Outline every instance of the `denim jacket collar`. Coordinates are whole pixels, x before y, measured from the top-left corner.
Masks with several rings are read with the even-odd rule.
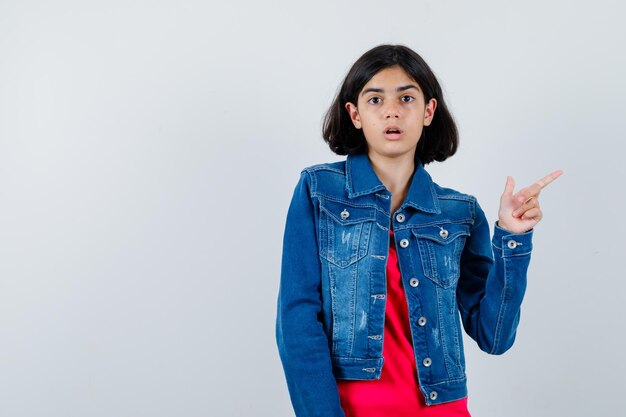
[[[358,196],[375,192],[381,190],[387,190],[376,174],[366,153],[359,153],[361,154],[348,155],[346,161],[346,187],[349,198],[353,198]],[[440,214],[441,211],[435,191],[432,179],[419,160],[416,165],[407,196],[401,207],[409,206],[425,212]]]

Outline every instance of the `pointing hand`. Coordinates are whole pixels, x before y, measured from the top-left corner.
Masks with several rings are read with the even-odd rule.
[[[562,174],[562,170],[556,170],[533,184],[518,191],[517,193],[513,194],[513,190],[515,186],[515,180],[510,176],[508,176],[504,191],[501,197],[498,215],[498,226],[508,230],[514,233],[523,233],[530,230],[542,219],[543,215],[542,211],[540,210],[538,198],[540,191]]]

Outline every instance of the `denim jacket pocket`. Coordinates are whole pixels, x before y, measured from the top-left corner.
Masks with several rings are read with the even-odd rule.
[[[417,240],[425,276],[441,287],[448,288],[456,284],[460,274],[460,260],[462,251],[465,244],[466,237],[470,234],[469,224],[459,223],[441,223],[432,225],[415,228],[411,229],[413,234]]]
[[[371,231],[376,219],[376,209],[368,206],[357,206],[337,201],[320,198],[320,211],[319,234],[320,256],[338,267],[345,268],[360,260],[367,254]]]

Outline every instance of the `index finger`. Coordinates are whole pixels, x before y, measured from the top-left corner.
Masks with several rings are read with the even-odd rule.
[[[540,189],[542,189],[552,182],[557,178],[563,173],[562,170],[557,170],[553,172],[544,177],[535,183],[539,185]]]
[[[530,186],[520,190],[516,193],[515,198],[519,201],[525,203],[529,201],[531,197],[537,196],[542,189],[557,178],[562,174],[562,170],[557,170],[553,172],[534,183]]]

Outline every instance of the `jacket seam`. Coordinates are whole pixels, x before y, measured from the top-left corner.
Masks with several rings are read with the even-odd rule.
[[[331,167],[326,164],[318,164],[314,165],[303,168],[303,171],[313,172],[320,171],[328,171],[338,173],[338,174],[345,175],[345,171],[332,167]]]
[[[505,297],[508,286],[508,281],[506,263],[506,258],[502,258],[504,272],[503,275],[504,283],[500,297],[500,306],[496,323],[496,327],[494,331],[494,338],[492,348],[490,353],[495,354],[499,345],[500,339],[500,335],[504,313],[506,308],[506,304]]]

